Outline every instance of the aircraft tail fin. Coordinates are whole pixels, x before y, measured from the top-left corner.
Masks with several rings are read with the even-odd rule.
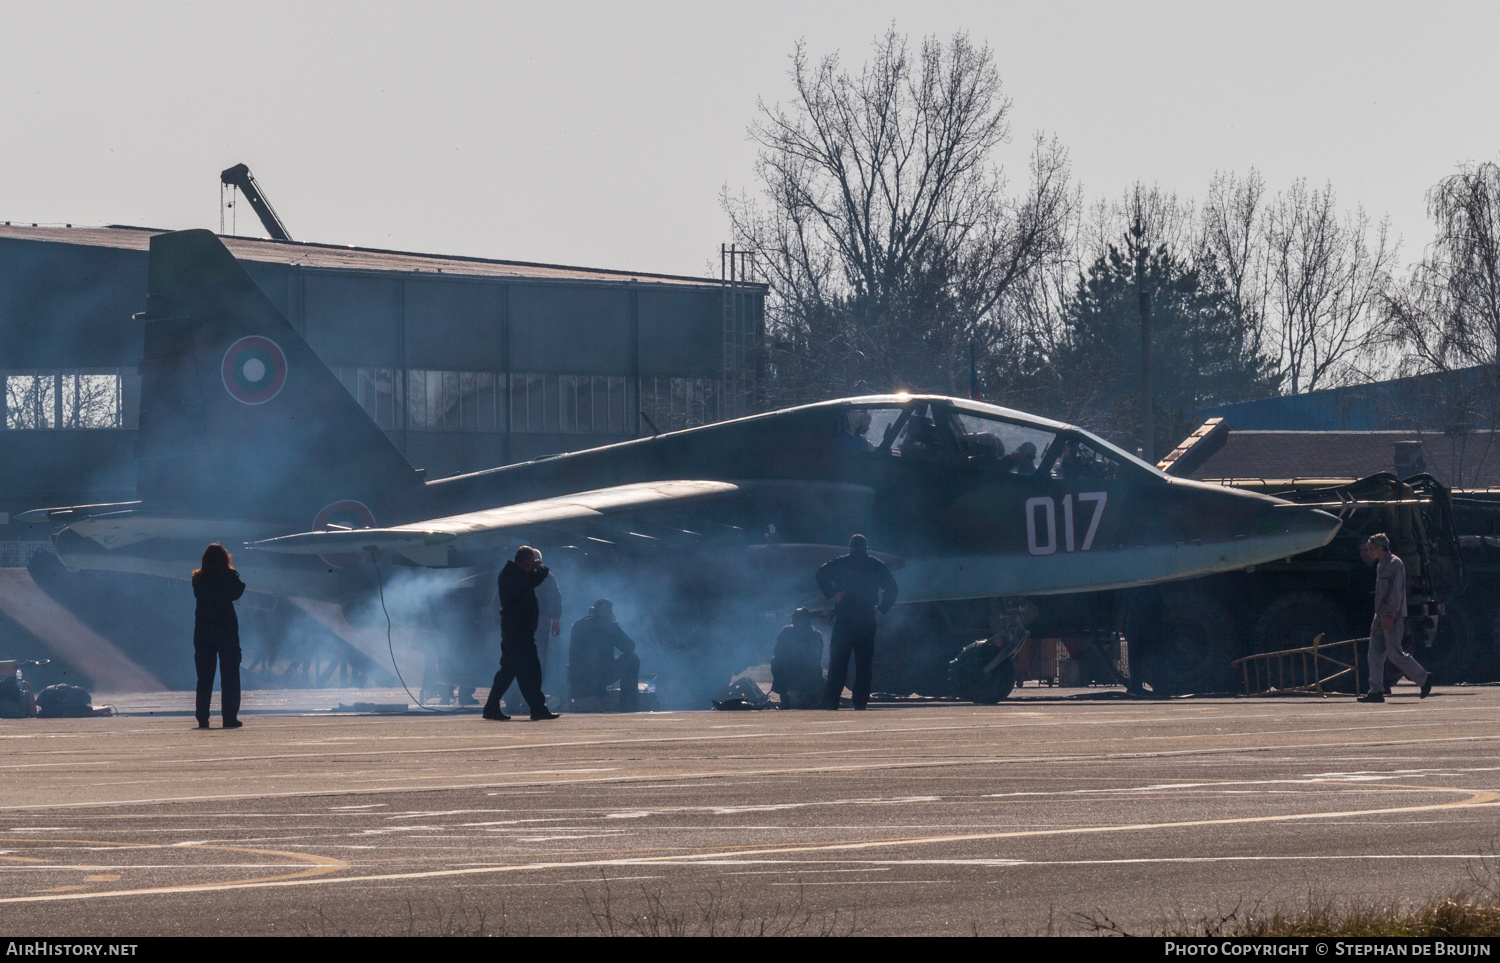
[[[396,505],[422,486],[421,477],[213,233],[203,229],[157,235],[151,239],[137,448],[138,494],[148,508],[178,514],[255,517],[306,527],[339,502],[335,520],[352,527],[395,521]]]

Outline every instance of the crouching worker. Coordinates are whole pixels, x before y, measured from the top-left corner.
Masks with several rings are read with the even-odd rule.
[[[824,638],[812,624],[812,614],[805,608],[797,608],[793,614],[791,623],[783,628],[779,634],[771,660],[772,680],[772,691],[779,695],[782,708],[795,709],[814,709],[822,698],[824,683],[822,664]]]
[[[605,711],[605,689],[617,680],[620,685],[618,712],[636,712],[639,706],[639,682],[640,660],[635,653],[636,643],[618,626],[610,599],[598,599],[591,608],[588,615],[574,623],[571,631],[568,670],[569,689],[574,708],[580,711]],[[617,648],[621,654],[617,657],[613,654]]]

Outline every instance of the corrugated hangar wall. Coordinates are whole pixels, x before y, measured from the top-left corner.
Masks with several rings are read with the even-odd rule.
[[[662,430],[720,419],[754,406],[725,394],[726,296],[718,281],[496,262],[447,259],[226,238],[245,268],[386,432],[432,478],[622,440],[642,432],[636,412],[645,410]],[[131,316],[144,309],[148,232],[130,229],[0,229],[0,379],[4,379],[4,427],[0,429],[0,514],[50,505],[130,499],[134,492],[133,444],[142,328]],[[764,289],[751,286],[748,316],[733,321],[760,331]],[[0,538],[24,537],[8,527],[0,527]]]

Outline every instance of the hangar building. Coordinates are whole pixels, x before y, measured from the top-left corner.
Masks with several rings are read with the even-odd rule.
[[[228,248],[415,466],[434,478],[617,441],[651,430],[641,412],[662,431],[756,411],[765,287],[741,280],[743,261],[730,254],[721,280],[225,236]],[[135,490],[133,447],[139,400],[140,323],[132,317],[144,310],[148,243],[157,230],[130,227],[78,228],[0,224],[0,551],[0,566],[22,564],[18,539],[37,538],[9,520],[17,512],[44,506],[130,500]]]

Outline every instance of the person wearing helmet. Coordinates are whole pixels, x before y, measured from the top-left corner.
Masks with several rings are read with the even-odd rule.
[[[779,695],[782,708],[795,709],[813,708],[821,699],[824,680],[822,665],[824,640],[822,634],[812,625],[812,613],[805,608],[797,608],[793,614],[791,623],[780,630],[771,661],[772,679],[772,691]]]
[[[617,708],[621,713],[638,711],[640,659],[635,652],[636,644],[619,626],[610,599],[599,599],[591,607],[588,615],[574,623],[571,631],[568,670],[570,696],[576,706],[586,700],[598,700],[602,704],[607,686],[617,681],[621,684]]]

